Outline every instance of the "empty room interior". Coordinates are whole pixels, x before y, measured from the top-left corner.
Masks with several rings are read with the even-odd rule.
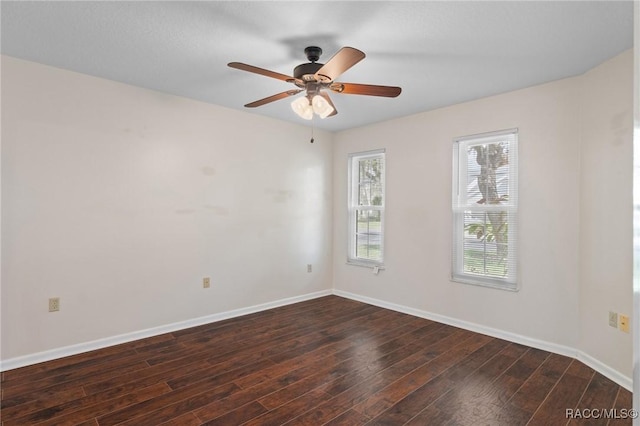
[[[389,2],[39,2],[1,2],[1,243],[0,414],[3,425],[202,425],[443,425],[467,425],[632,424],[638,410],[638,312],[634,312],[634,246],[634,118],[638,121],[638,2]]]

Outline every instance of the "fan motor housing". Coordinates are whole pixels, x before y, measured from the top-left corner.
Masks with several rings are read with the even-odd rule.
[[[305,63],[297,66],[294,70],[293,74],[294,78],[302,80],[306,82],[309,81],[314,81],[316,80],[314,76],[315,74],[324,64],[312,62],[310,63]]]

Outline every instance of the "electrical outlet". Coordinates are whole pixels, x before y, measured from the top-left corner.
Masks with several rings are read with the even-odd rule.
[[[609,325],[614,328],[617,328],[618,326],[618,314],[615,312],[610,311],[609,314]]]
[[[49,312],[56,312],[60,310],[60,300],[57,296],[56,298],[50,298],[49,301]]]
[[[627,333],[629,333],[629,317],[625,315],[619,315],[619,329],[624,332]]]
[[[203,280],[203,288],[210,288],[210,278],[208,277],[204,277]]]
[[[312,264],[307,264],[307,273],[311,273],[312,271]]]

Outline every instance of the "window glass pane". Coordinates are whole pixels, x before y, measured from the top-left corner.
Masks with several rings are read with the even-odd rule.
[[[472,145],[467,148],[467,166],[466,180],[467,184],[466,191],[467,204],[499,204],[509,200],[509,143],[506,141],[497,143]]]
[[[517,131],[510,130],[502,132],[464,137],[454,141],[454,159],[452,203],[454,228],[453,227],[452,278],[457,281],[508,289],[517,291],[517,202],[518,136]]]
[[[384,214],[385,155],[383,150],[376,150],[367,152],[350,154],[349,171],[349,236],[348,262],[361,265],[377,265],[381,266],[383,262]]]
[[[370,158],[366,159],[362,159],[358,161],[358,175],[359,179],[358,196],[358,205],[363,206],[373,205],[380,206],[382,205],[383,191],[382,181],[383,171],[383,162],[381,158]]]
[[[381,228],[381,212],[372,210],[356,210],[356,257],[364,259],[380,261],[382,258],[381,243],[382,239]]]
[[[464,215],[463,268],[463,272],[473,274],[502,278],[506,278],[508,271],[508,215],[506,211],[479,212],[467,212]]]

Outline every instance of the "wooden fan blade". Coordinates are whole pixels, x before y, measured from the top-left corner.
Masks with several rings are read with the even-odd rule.
[[[332,90],[338,93],[375,96],[390,97],[397,97],[402,91],[401,87],[389,86],[369,85],[365,84],[345,83],[333,83],[328,87]]]
[[[365,58],[366,55],[360,50],[350,47],[343,47],[318,70],[315,75],[317,81],[327,82],[332,81],[360,61]]]
[[[290,82],[295,80],[293,77],[261,68],[237,62],[227,63],[229,67],[258,74],[273,78],[284,81]]]
[[[327,116],[328,117],[330,117],[335,115],[338,113],[336,108],[328,94],[328,93],[325,92],[323,91],[318,94],[323,97],[331,106],[334,109],[332,113]]]
[[[268,103],[289,97],[298,94],[303,90],[290,90],[288,91],[279,93],[244,105],[245,107],[252,108],[264,105]]]

